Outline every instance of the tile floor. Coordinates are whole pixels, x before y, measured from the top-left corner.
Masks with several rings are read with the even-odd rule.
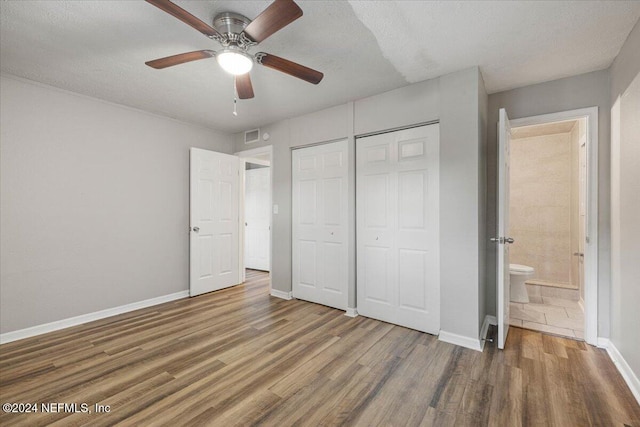
[[[510,305],[510,325],[519,327],[584,340],[584,312],[578,302],[567,299],[548,297],[542,297],[542,303],[531,303],[525,304],[512,302]]]

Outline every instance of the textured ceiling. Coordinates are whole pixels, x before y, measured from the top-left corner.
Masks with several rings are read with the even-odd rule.
[[[358,18],[373,32],[384,55],[409,82],[417,82],[476,65],[480,65],[487,91],[491,93],[606,68],[611,64],[640,15],[640,1],[357,1],[350,2]]]
[[[640,14],[640,2],[526,2],[298,1],[305,15],[268,39],[252,51],[264,51],[296,61],[325,73],[325,79],[316,86],[260,66],[255,66],[252,77],[256,98],[239,102],[239,117],[232,117],[233,79],[221,70],[214,59],[198,61],[162,70],[151,69],[143,64],[147,60],[199,49],[218,49],[218,45],[183,23],[143,1],[9,1],[0,2],[0,67],[3,72],[95,97],[229,132],[242,130],[339,104],[475,65],[480,65],[488,90],[492,92],[604,68],[610,65]],[[182,7],[208,23],[221,11],[234,11],[253,18],[269,5],[270,1],[175,1]]]

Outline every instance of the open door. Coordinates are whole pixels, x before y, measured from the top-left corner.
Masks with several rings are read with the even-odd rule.
[[[498,337],[498,348],[503,349],[506,341],[509,328],[509,320],[510,316],[509,309],[510,299],[509,244],[513,243],[513,239],[507,236],[509,229],[509,191],[511,127],[505,109],[500,109],[499,113],[498,134],[498,222],[497,237],[490,239],[497,243],[497,307]]]
[[[232,286],[240,283],[239,250],[239,158],[234,156],[191,147],[190,154],[190,295],[194,296]]]

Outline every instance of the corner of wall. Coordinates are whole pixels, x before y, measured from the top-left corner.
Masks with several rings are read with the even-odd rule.
[[[478,66],[439,77],[440,103],[440,126],[441,134],[440,161],[443,166],[440,173],[441,257],[441,340],[471,340],[477,344],[483,319],[480,318],[480,293],[483,289],[482,269],[479,264],[483,256],[480,247],[481,229],[480,222],[483,215],[480,186],[481,165],[484,161],[481,155],[480,104],[480,77]],[[459,259],[471,261],[465,269],[459,268]]]

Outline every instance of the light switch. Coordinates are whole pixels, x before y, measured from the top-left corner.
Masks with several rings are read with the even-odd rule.
[[[273,214],[278,214],[278,206],[279,205],[275,204],[273,206]]]

